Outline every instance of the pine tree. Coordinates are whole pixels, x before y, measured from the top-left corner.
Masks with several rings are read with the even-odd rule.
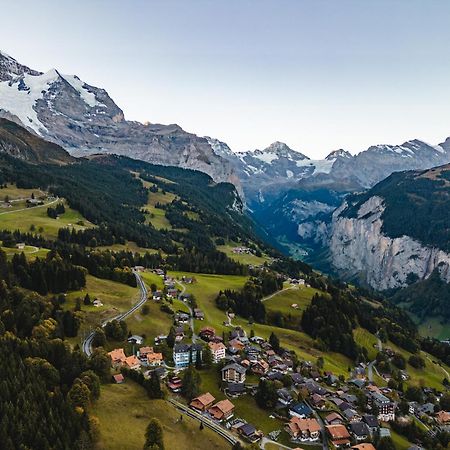
[[[280,350],[280,343],[278,338],[274,332],[272,332],[269,338],[269,343],[272,347],[272,348],[277,354]]]
[[[146,441],[144,446],[144,450],[152,450],[156,448],[160,450],[164,450],[163,435],[163,431],[162,426],[159,420],[155,418],[152,418],[149,423],[147,427],[145,435]]]
[[[88,293],[86,293],[86,294],[83,301],[84,305],[89,305],[91,304],[91,300],[90,297]]]
[[[198,373],[194,367],[191,364],[185,371],[183,378],[183,384],[181,390],[182,395],[190,402],[194,398],[198,396],[200,388],[200,377]]]
[[[206,346],[202,353],[202,362],[204,367],[208,369],[212,367],[213,365],[213,355],[211,349],[208,347],[210,346]]]
[[[152,371],[150,377],[145,383],[145,386],[149,397],[153,399],[159,399],[163,398],[163,393],[161,389],[161,386],[159,378],[156,372],[157,371]]]

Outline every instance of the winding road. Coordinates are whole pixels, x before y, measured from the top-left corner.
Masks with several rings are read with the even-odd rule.
[[[45,203],[41,205],[37,205],[32,207],[22,208],[14,210],[2,212],[0,214],[1,215],[11,214],[23,211],[25,211],[38,208],[47,207],[55,203],[60,200],[58,197],[57,198],[47,203]]]
[[[114,317],[108,319],[104,321],[101,325],[102,328],[109,322],[113,320],[124,320],[138,310],[147,300],[148,292],[144,282],[138,272],[132,270],[136,278],[138,286],[140,290],[140,300],[134,304],[132,308],[125,312]],[[95,331],[90,331],[86,338],[84,340],[82,344],[82,348],[84,353],[88,356],[92,356],[92,342],[95,335]]]
[[[198,337],[195,333],[194,323],[194,319],[193,310],[188,301],[184,302],[189,310],[190,316],[190,326],[192,333],[192,343],[196,342]],[[181,287],[181,291],[178,297],[179,298],[184,294],[186,290],[186,286],[184,284],[177,280],[175,280],[175,283]]]

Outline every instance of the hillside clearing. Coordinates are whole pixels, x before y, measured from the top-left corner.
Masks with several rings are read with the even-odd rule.
[[[101,396],[94,406],[92,413],[99,419],[100,441],[96,448],[100,450],[142,450],[145,441],[144,437],[146,427],[151,418],[156,417],[162,423],[164,431],[164,442],[166,449],[175,450],[183,450],[187,448],[198,449],[224,450],[230,448],[229,444],[222,438],[206,427],[200,431],[199,422],[184,415],[180,422],[180,413],[164,400],[149,400],[143,388],[127,378],[126,383],[118,385],[109,384],[101,386]]]
[[[21,204],[17,211],[12,210],[4,211],[0,211],[0,229],[12,231],[18,230],[22,232],[29,232],[33,224],[37,232],[50,239],[56,239],[60,228],[66,227],[77,230],[82,230],[94,226],[82,216],[79,212],[72,209],[62,200],[53,200],[45,203],[44,205],[27,208],[25,201],[21,201]],[[65,209],[65,213],[60,215],[58,219],[52,219],[47,214],[47,207],[60,202],[64,203]]]

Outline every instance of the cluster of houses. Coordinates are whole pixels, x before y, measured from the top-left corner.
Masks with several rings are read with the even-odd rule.
[[[409,412],[421,420],[426,420],[428,423],[433,424],[430,419],[432,419],[434,423],[434,427],[439,431],[450,433],[450,412],[441,410],[436,412],[436,408],[434,404],[429,402],[423,403],[425,404],[420,404],[412,400],[409,404]]]
[[[389,434],[389,428],[381,428],[380,423],[395,419],[395,404],[372,388],[364,391],[367,398],[369,409],[373,409],[378,414],[359,414],[357,404],[359,399],[349,392],[347,384],[334,392],[324,387],[315,380],[310,378],[305,378],[295,372],[292,376],[294,389],[305,392],[307,396],[305,402],[290,402],[288,406],[290,421],[286,426],[286,430],[295,442],[311,442],[318,441],[321,436],[321,427],[315,416],[315,412],[322,412],[323,419],[325,426],[323,431],[327,434],[329,441],[337,448],[349,447],[353,441],[358,443],[369,440],[376,434]],[[389,403],[389,410],[381,410]],[[376,404],[377,408],[372,407]]]
[[[206,417],[227,426],[231,430],[235,432],[244,439],[250,442],[257,442],[263,435],[262,431],[257,430],[255,426],[240,419],[233,420],[235,410],[235,406],[228,398],[217,402],[213,395],[208,392],[195,398],[191,401],[189,406]]]
[[[237,246],[239,247],[235,247],[232,249],[232,253],[237,254],[253,254],[253,252],[250,248],[243,246]]]
[[[277,355],[268,342],[263,338],[256,336],[248,338],[245,331],[241,328],[237,327],[230,331],[227,345],[224,344],[223,337],[216,335],[213,327],[204,327],[199,331],[199,336],[208,343],[208,346],[212,352],[214,361],[217,362],[224,360],[234,366],[238,364],[244,373],[249,372],[261,376],[266,376],[270,379],[276,379],[282,377],[282,375],[292,371],[293,363],[291,353],[287,352],[281,355]],[[228,381],[226,375],[223,381]],[[242,381],[245,382],[245,374]]]
[[[396,404],[386,396],[387,392],[371,384],[366,385],[364,366],[358,366],[352,373],[352,379],[340,386],[339,379],[331,373],[322,374],[309,362],[303,362],[300,369],[305,376],[298,372],[293,371],[292,355],[288,352],[276,353],[265,339],[257,336],[247,337],[245,331],[238,327],[230,331],[228,345],[224,344],[222,336],[217,336],[213,327],[203,327],[199,333],[200,337],[207,342],[213,356],[214,362],[224,361],[221,371],[221,379],[224,385],[224,391],[229,398],[234,398],[247,393],[254,394],[257,386],[245,384],[247,373],[272,381],[285,381],[286,376],[291,377],[290,388],[282,387],[277,390],[278,402],[275,410],[287,409],[290,419],[285,428],[294,442],[303,443],[319,441],[322,433],[326,433],[330,442],[337,448],[350,447],[352,442],[360,443],[370,439],[376,433],[389,433],[389,428],[380,428],[380,422],[388,422],[395,419]],[[362,389],[366,397],[367,408],[377,414],[359,414],[358,398],[350,393],[351,387]],[[314,413],[331,411],[326,416],[323,430]],[[305,401],[301,402],[295,401],[300,391],[305,392]],[[327,386],[322,385],[319,381],[323,381]]]
[[[137,355],[126,356],[123,348],[118,348],[111,351],[107,354],[111,357],[111,364],[114,369],[119,369],[123,367],[135,370],[141,369],[141,367],[158,367],[164,364],[164,361],[162,353],[154,351],[153,347],[146,346],[141,348],[137,351]]]

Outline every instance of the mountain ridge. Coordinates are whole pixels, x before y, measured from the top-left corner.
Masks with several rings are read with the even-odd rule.
[[[19,63],[13,58],[1,52],[0,57],[0,117],[11,119],[44,138],[63,147],[75,156],[82,156],[94,153],[112,153],[127,156],[156,164],[199,170],[209,175],[216,181],[225,181],[233,183],[239,189],[239,182],[228,162],[214,153],[206,139],[184,131],[179,125],[144,124],[134,121],[127,121],[123,112],[115,103],[104,89],[87,84],[75,75],[63,75],[56,68],[44,73],[29,68]]]

